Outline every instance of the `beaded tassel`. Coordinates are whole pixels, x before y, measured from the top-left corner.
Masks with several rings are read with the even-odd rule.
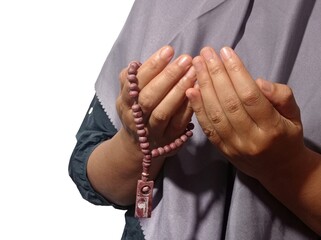
[[[136,193],[136,197],[135,216],[139,218],[147,218],[151,217],[152,203],[152,197],[154,182],[149,180],[149,170],[151,166],[152,158],[157,157],[170,152],[178,148],[188,140],[193,134],[191,130],[195,127],[191,122],[187,125],[185,133],[178,138],[174,141],[167,145],[150,150],[150,144],[149,144],[147,131],[145,130],[145,126],[143,117],[143,113],[139,104],[138,103],[139,90],[137,77],[136,77],[138,68],[141,66],[141,63],[133,61],[129,64],[127,78],[129,82],[129,95],[133,98],[134,102],[131,108],[134,119],[136,126],[136,132],[138,136],[138,139],[141,150],[144,155],[142,162],[142,168],[143,168],[140,181],[138,180]]]

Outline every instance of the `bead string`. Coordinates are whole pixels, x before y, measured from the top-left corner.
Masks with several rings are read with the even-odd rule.
[[[148,135],[145,126],[143,116],[143,112],[138,102],[139,91],[137,75],[138,68],[142,65],[140,62],[133,61],[129,65],[127,75],[127,79],[129,83],[129,93],[130,97],[134,100],[132,107],[132,113],[136,127],[136,132],[138,136],[139,145],[141,150],[144,155],[142,162],[142,166],[143,168],[141,176],[141,180],[139,180],[137,188],[136,203],[136,209],[135,213],[136,217],[150,217],[151,211],[151,206],[149,206],[151,202],[153,182],[152,181],[148,181],[149,177],[149,170],[151,166],[152,158],[153,158],[169,153],[174,150],[182,146],[193,134],[192,130],[194,127],[193,123],[190,122],[187,126],[185,131],[180,137],[176,139],[172,142],[162,147],[158,147],[150,150],[150,144],[148,140]]]

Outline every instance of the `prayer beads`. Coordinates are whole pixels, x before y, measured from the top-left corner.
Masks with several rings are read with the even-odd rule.
[[[141,150],[144,155],[142,162],[142,169],[141,179],[138,181],[136,193],[136,199],[135,216],[141,218],[147,217],[151,217],[152,202],[153,182],[149,180],[149,171],[152,162],[152,158],[167,154],[176,149],[180,147],[193,135],[192,130],[194,127],[193,123],[188,124],[185,131],[181,136],[165,146],[152,149],[148,140],[148,135],[146,130],[144,121],[143,112],[138,102],[139,92],[137,73],[138,70],[141,65],[141,63],[134,61],[129,64],[127,72],[127,79],[129,83],[129,96],[134,100],[131,108],[136,128],[136,131],[138,138],[139,145]]]

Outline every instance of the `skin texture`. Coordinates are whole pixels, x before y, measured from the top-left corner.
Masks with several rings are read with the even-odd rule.
[[[138,102],[139,94],[138,80],[136,76],[138,70],[141,64],[134,61],[129,64],[127,78],[129,82],[129,94],[132,98],[133,101],[131,109],[135,124],[136,124],[136,132],[140,145],[141,150],[145,155],[144,159],[147,161],[146,164],[149,165],[152,157],[157,157],[165,153],[169,153],[174,150],[178,148],[192,136],[192,130],[194,126],[192,123],[189,123],[186,128],[186,131],[178,138],[164,146],[160,146],[154,149],[150,149],[149,138],[145,129],[144,114]],[[146,172],[142,173],[142,177],[148,173]]]
[[[312,229],[321,236],[321,155],[305,147],[303,139],[303,128],[300,117],[300,112],[292,92],[288,86],[274,83],[261,79],[254,81],[239,58],[231,48],[224,48],[218,55],[212,48],[206,47],[193,59],[187,55],[183,55],[172,61],[174,50],[169,46],[165,46],[150,57],[138,70],[138,75],[140,92],[138,101],[144,114],[144,121],[152,148],[162,146],[171,142],[183,133],[194,112],[204,132],[213,145],[221,151],[236,168],[261,182],[264,187]],[[127,69],[123,69],[119,77],[121,87],[116,107],[123,126],[113,138],[100,144],[93,152],[88,160],[87,175],[93,187],[106,198],[119,205],[129,205],[135,202],[136,182],[140,178],[143,154],[140,150],[136,129],[131,110],[132,100],[128,93],[129,87],[126,78]],[[167,155],[163,155],[152,161],[150,178],[155,179]]]
[[[152,148],[163,146],[171,142],[182,135],[185,131],[186,126],[189,122],[193,113],[185,95],[186,90],[194,85],[196,77],[194,68],[192,66],[192,58],[187,55],[183,55],[169,63],[174,54],[174,50],[169,46],[165,46],[150,57],[138,70],[137,76],[140,90],[138,101],[144,114],[144,121],[149,138],[150,143]],[[143,154],[140,149],[135,123],[134,124],[131,107],[134,100],[129,95],[129,84],[126,78],[127,74],[127,68],[121,72],[119,77],[121,88],[119,96],[116,104],[117,110],[123,126],[113,138],[100,144],[89,157],[87,168],[87,175],[93,187],[105,197],[111,201],[120,205],[129,205],[135,203],[136,184],[141,175]],[[159,157],[154,160],[150,170],[150,179],[154,179],[157,175],[167,155],[166,154]]]
[[[258,180],[279,200],[317,233],[321,236],[321,190],[320,186],[321,178],[321,156],[317,153],[313,152],[304,145],[303,128],[300,117],[300,112],[292,92],[288,86],[269,82],[263,79],[253,80],[240,59],[231,48],[225,47],[217,54],[211,47],[205,47],[198,56],[193,59],[193,65],[196,71],[198,83],[195,87],[187,90],[186,94],[201,126],[208,138],[231,162],[235,167]]]

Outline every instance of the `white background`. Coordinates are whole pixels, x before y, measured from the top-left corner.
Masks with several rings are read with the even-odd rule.
[[[67,169],[70,155],[76,142],[75,136],[94,94],[94,84],[105,59],[123,24],[134,0],[109,1],[105,0],[27,0],[0,0],[0,142],[0,239],[39,239],[43,240],[58,239],[120,239],[124,224],[123,211],[115,210],[111,207],[94,206],[82,199],[74,184],[69,177]]]

